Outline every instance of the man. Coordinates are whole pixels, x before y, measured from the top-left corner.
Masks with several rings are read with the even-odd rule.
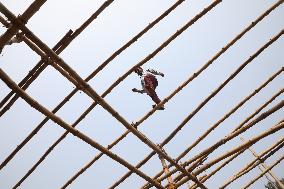
[[[140,76],[141,80],[142,89],[140,90],[139,90],[135,88],[132,89],[133,92],[137,92],[142,94],[145,93],[150,96],[153,101],[157,104],[159,104],[161,101],[157,95],[155,91],[156,87],[158,86],[158,82],[155,76],[155,75],[159,75],[163,77],[164,77],[164,74],[160,72],[154,71],[156,70],[149,69],[145,71],[140,67],[138,67],[133,71]],[[163,110],[166,109],[162,105],[159,109],[159,110]],[[155,107],[155,105],[152,106]]]

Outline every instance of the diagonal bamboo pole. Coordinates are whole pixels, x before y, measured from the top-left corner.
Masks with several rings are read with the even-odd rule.
[[[53,48],[54,51],[58,54],[60,54],[76,37],[80,34],[102,13],[114,0],[108,0],[103,3],[95,13],[90,16],[79,28],[74,31],[70,30],[69,31],[61,41],[59,45],[58,46]],[[31,71],[19,84],[19,86],[25,90],[38,76],[47,66],[43,61],[40,61]],[[0,112],[0,116],[4,114],[14,103],[18,98],[16,94],[5,107]],[[0,106],[0,108],[11,98],[14,93],[12,91],[1,101]],[[72,92],[69,97],[70,98],[76,93]],[[60,104],[62,107],[65,103],[60,103],[58,106],[60,109]],[[65,101],[66,104],[68,98],[66,96]]]
[[[126,168],[134,170],[136,174],[137,174],[146,180],[152,183],[158,188],[163,188],[159,183],[153,180],[139,170],[135,168],[126,161],[115,154],[106,149],[102,146],[90,138],[79,131],[75,129],[69,125],[60,118],[41,105],[36,101],[33,99],[24,91],[14,83],[4,71],[0,68],[0,77],[3,82],[6,83],[7,86],[13,90],[31,106],[46,116],[47,116],[53,121],[63,128],[67,130],[75,136],[79,138],[85,142],[109,156],[112,159],[118,162],[126,167]]]
[[[282,122],[274,126],[268,130],[253,138],[247,142],[220,156],[215,159],[212,160],[208,163],[204,165],[197,170],[193,172],[194,175],[198,175],[209,168],[215,164],[228,157],[243,150],[244,149],[246,149],[259,141],[264,138],[284,128],[284,122],[282,119]],[[187,178],[183,178],[180,182],[176,183],[177,188],[178,187],[182,185],[188,181],[188,179]],[[182,175],[178,175],[180,176],[176,176],[180,179]]]
[[[87,94],[95,101],[99,102],[99,104],[115,118],[138,138],[149,147],[151,148],[168,161],[173,164],[182,172],[192,180],[198,184],[202,188],[207,188],[203,184],[198,181],[198,179],[188,172],[171,158],[167,155],[162,152],[156,145],[134,127],[130,124],[116,111],[100,96],[91,88],[89,84],[85,81],[67,64],[53,51],[37,37],[24,25],[10,11],[0,2],[0,6],[4,15],[9,19],[14,22],[14,25],[17,25],[25,34],[29,39],[33,42],[43,51],[55,62],[61,66],[66,72],[77,81],[79,85],[81,85],[84,90],[89,92]]]
[[[215,60],[231,46],[256,24],[260,21],[274,9],[280,5],[284,1],[279,1],[271,7],[254,21],[251,25],[244,30],[227,45],[205,65],[195,74],[173,93],[167,98],[160,103],[163,104],[166,102],[192,80],[196,77],[205,69]],[[71,182],[81,174],[87,169],[96,161],[103,155],[101,154],[97,156],[91,161],[76,173],[67,183]],[[111,144],[108,146],[111,148],[121,141],[124,137],[126,137],[129,132],[128,131],[125,133],[117,139]],[[118,181],[111,187],[109,188],[114,188],[132,174],[128,172]],[[155,153],[152,153],[143,160],[135,167],[139,168],[140,167],[148,161]],[[136,122],[135,126],[138,126],[145,118],[146,117],[153,113],[157,108],[158,107],[156,107],[143,118],[140,121]]]
[[[171,12],[179,5],[185,0],[179,0],[145,28],[114,53],[105,61],[90,75],[84,81],[88,81],[91,79],[105,66],[128,47],[136,41],[143,35],[148,31]],[[64,48],[68,46],[72,40],[76,37],[102,12],[103,8],[106,8],[112,1],[106,1],[101,7],[101,8],[94,13],[80,28],[75,31],[73,35],[67,38],[68,41],[61,45],[60,49],[55,48],[57,54],[59,54]],[[48,120],[48,118],[45,118],[28,136],[24,141],[19,144],[16,148],[5,160],[0,166],[0,170],[7,164],[24,145],[39,131]],[[65,97],[63,101],[59,103],[59,105],[55,107],[52,112],[55,113],[65,105],[78,90],[76,87],[69,95]],[[94,107],[92,104],[77,120],[73,125],[75,127]],[[37,76],[35,76],[26,84],[26,79],[20,82],[19,86],[25,90]],[[0,104],[0,108],[5,104],[14,93],[11,91],[4,99]],[[5,108],[5,110],[10,108],[14,102],[19,98],[16,94],[14,97],[8,104]],[[63,140],[68,133],[65,133],[50,147],[53,148],[62,140]],[[37,75],[39,75],[42,70],[48,65],[43,64],[45,67],[39,71]],[[47,157],[49,149],[43,156]],[[0,111],[0,117],[5,112]],[[37,163],[37,167],[41,162]],[[30,73],[34,72],[32,69]],[[26,77],[31,77],[30,75]]]
[[[10,22],[9,24],[1,15],[0,17],[0,22],[7,28],[11,27],[10,26]]]
[[[195,161],[205,156],[207,156],[219,147],[221,146],[235,137],[244,132],[259,122],[272,114],[276,111],[280,109],[284,106],[284,100],[282,100],[282,101],[272,108],[258,116],[258,117],[251,121],[240,129],[239,130],[228,135],[210,147],[204,150],[197,155],[182,164],[182,166],[186,166]],[[160,181],[164,180],[168,175],[164,175],[162,178],[158,179]],[[177,170],[175,169],[171,171],[170,170],[170,175],[175,173]],[[151,185],[147,184],[142,188],[149,188],[149,186]],[[193,168],[191,167],[187,168],[191,170]],[[155,179],[157,178],[155,177],[154,177]]]
[[[53,49],[57,54],[59,54],[77,37],[80,33],[84,31],[89,24],[96,19],[99,14],[113,2],[108,0],[103,4],[100,7],[92,16],[88,19],[73,33],[72,29],[57,43]],[[42,59],[30,72],[19,84],[20,87],[25,90],[37,77],[47,66],[48,65],[43,63],[45,62]],[[0,171],[17,153],[43,126],[49,119],[46,117],[27,137],[23,140],[1,164],[0,167]],[[67,96],[61,103],[52,110],[52,113],[56,113],[66,102],[70,100],[70,98],[74,95],[77,90],[74,93],[74,91]],[[18,98],[20,96],[16,95],[15,95],[3,110],[0,111],[0,116],[7,111]],[[0,106],[1,108],[2,103],[5,104],[14,93],[12,90],[4,99],[5,100],[1,101]]]
[[[254,183],[266,173],[272,169],[281,162],[284,158],[284,156],[282,156],[282,157],[278,159],[275,163],[268,168],[265,169],[265,171],[255,178],[253,180],[243,187],[243,189],[245,189],[249,187]]]
[[[280,30],[282,31],[279,33],[263,46],[254,54],[241,65],[227,80],[223,83],[209,96],[199,105],[197,109],[196,109],[183,121],[181,125],[170,134],[165,141],[168,142],[176,135],[178,131],[180,131],[183,126],[201,109],[204,105],[220,91],[225,85],[237,75],[240,71],[256,57],[265,49],[270,45],[271,45],[271,42],[276,40],[283,34],[284,30]],[[161,175],[162,172],[160,172],[154,177],[156,178]],[[199,157],[201,157],[200,155]]]
[[[225,167],[223,166],[229,163],[238,156],[242,153],[243,153],[244,150],[237,153],[221,165],[209,174],[205,178],[201,180],[201,182],[205,182],[207,180],[222,168]],[[275,152],[279,149],[283,147],[284,143],[282,142],[284,142],[284,138],[281,139],[271,146],[264,151],[260,157],[261,158],[261,156],[263,156],[269,152],[272,153],[270,152]],[[195,184],[190,188],[193,189],[197,188],[197,186]],[[254,161],[260,160],[261,163],[262,159],[261,159],[257,159]],[[276,148],[276,151],[272,149]]]
[[[47,0],[35,0],[26,10],[19,18],[22,22],[26,24],[31,17],[35,14],[46,1]],[[7,42],[20,30],[18,28],[12,25],[12,26],[8,28],[8,29],[0,38],[0,52],[1,54],[2,50]],[[1,8],[0,11],[1,12],[2,12]]]
[[[284,146],[284,138],[282,138],[275,144],[267,149],[259,155],[259,158],[256,158],[251,162],[243,168],[236,174],[234,175],[225,182],[220,188],[223,189],[225,188],[233,182],[247,173],[254,168],[259,164],[264,161],[269,157],[271,156],[280,149]]]
[[[284,189],[284,186],[277,177],[272,171],[268,171],[267,173],[272,177],[279,186],[282,189]],[[252,153],[254,157],[259,158],[259,156],[252,148],[248,148],[251,153]],[[266,162],[261,162],[260,164],[264,169],[268,169],[268,166],[264,163]],[[244,142],[246,142],[246,141],[243,137],[239,138]],[[269,181],[271,181],[267,175],[265,173],[265,175]],[[264,172],[263,171],[261,167],[260,168],[259,166],[260,171]]]

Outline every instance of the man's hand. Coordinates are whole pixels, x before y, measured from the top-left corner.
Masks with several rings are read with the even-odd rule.
[[[133,88],[132,91],[135,92],[139,92],[139,90],[135,88]]]

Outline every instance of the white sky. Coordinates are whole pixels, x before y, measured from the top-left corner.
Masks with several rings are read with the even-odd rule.
[[[156,56],[142,67],[155,69],[165,73],[165,78],[159,78],[157,92],[161,99],[165,98],[208,61],[224,46],[267,9],[277,1],[274,0],[224,0],[171,43]],[[166,110],[157,112],[140,125],[139,130],[155,143],[160,143],[215,89],[246,60],[284,27],[284,5],[282,4],[257,25],[206,70],[165,105]],[[113,53],[177,1],[169,0],[115,0],[83,33],[70,44],[60,56],[84,79]],[[182,130],[165,148],[169,156],[175,158],[239,102],[251,93],[284,65],[284,40],[283,35],[263,52],[186,124]],[[175,10],[115,59],[89,83],[100,95],[120,76],[156,49],[176,31],[213,1],[187,0]],[[72,135],[68,135],[54,150],[36,170],[19,188],[29,189],[36,188],[59,188],[99,152]],[[102,5],[104,1],[48,0],[26,25],[51,48],[70,29],[75,30]],[[0,173],[0,188],[11,188],[21,178],[64,131],[64,130],[50,120],[40,131],[15,157]],[[19,99],[6,114],[0,118],[0,163],[4,160],[21,141],[40,123],[44,116]],[[153,103],[148,96],[131,93],[132,87],[140,88],[140,80],[135,74],[131,74],[104,99],[129,122],[135,122],[150,111]],[[284,77],[283,73],[222,124],[181,161],[187,160],[221,139],[283,87]],[[29,95],[51,110],[71,92],[73,86],[53,68],[48,67],[27,90]],[[124,132],[125,128],[99,105],[77,126],[79,130],[104,146],[109,144]],[[75,181],[69,188],[108,188],[128,170],[108,157],[104,156]],[[0,67],[18,83],[36,64],[40,58],[23,43],[5,47],[0,57]],[[111,150],[134,165],[150,153],[150,149],[131,134],[124,140]],[[71,125],[92,102],[90,98],[79,92],[56,114]],[[205,183],[208,188],[218,188],[227,179],[252,160],[252,155],[246,152]],[[283,119],[284,109],[277,112],[242,135],[248,139],[265,131]],[[22,14],[33,1],[2,0],[1,2],[16,15]],[[282,130],[260,141],[253,147],[257,152],[261,152],[284,136],[284,131]],[[159,160],[156,156],[140,169],[151,177],[162,169]],[[117,188],[138,188],[146,182],[134,174]],[[211,154],[208,159],[213,159],[241,143],[238,137]],[[240,188],[260,172],[256,169],[234,183],[227,188]],[[0,82],[0,100],[4,98],[10,90],[4,83]],[[279,178],[283,177],[284,163],[283,162],[272,170]],[[250,188],[263,188],[267,181],[264,176]],[[282,156],[284,151],[282,150],[267,160],[269,165]],[[265,109],[267,110],[283,100],[283,94]],[[0,27],[0,35],[7,29]]]

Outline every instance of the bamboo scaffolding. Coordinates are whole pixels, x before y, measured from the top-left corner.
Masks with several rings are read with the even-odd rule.
[[[75,126],[91,111],[93,107],[92,106],[88,108],[73,125]],[[160,16],[159,19],[162,19],[162,15],[164,17],[169,11],[174,9],[178,4],[181,1],[179,1],[167,11]],[[63,135],[49,148],[54,148],[60,141],[61,140],[66,136],[66,132],[63,137]],[[47,151],[39,161],[41,161],[35,164],[38,166],[48,154],[50,151],[50,149],[47,150]],[[132,42],[136,41],[139,35],[138,35],[130,41],[126,45],[122,48],[125,48],[130,45],[130,42],[132,43]],[[39,130],[38,127],[37,127],[35,132],[32,132],[31,135],[29,135],[29,139],[31,138],[30,136],[36,133]],[[149,27],[148,27],[144,29],[143,32],[145,32],[150,29]],[[156,21],[149,25],[150,26],[152,27],[154,24],[158,19]],[[64,100],[68,101],[70,94],[69,96],[64,99]],[[111,60],[109,59],[115,56],[111,56],[106,62]],[[118,51],[117,52],[121,51],[122,53],[122,49],[121,49]],[[140,32],[140,35],[142,35],[142,32]],[[75,94],[76,90],[75,93],[73,90],[73,94]],[[42,121],[41,125],[44,124]],[[190,22],[194,22],[194,20],[193,20]],[[91,76],[87,77],[90,78],[90,77]],[[195,19],[197,18],[196,16]],[[71,95],[72,97],[72,92]]]
[[[188,80],[172,94],[167,98],[160,103],[160,104],[164,104],[166,102],[178,92],[194,78],[196,77],[204,70],[215,60],[231,46],[247,32],[254,26],[259,22],[273,10],[280,5],[284,1],[279,1],[271,7],[260,16],[250,25],[245,29],[230,42],[229,44],[222,48],[222,50],[217,54],[205,65]],[[100,154],[97,156],[87,164],[74,175],[63,187],[64,188],[69,184],[73,182],[76,178],[86,170],[102,156],[102,154]],[[117,144],[125,137],[126,137],[129,132],[128,130],[111,144],[107,148],[110,149]],[[117,182],[111,187],[109,188],[113,188],[115,187],[123,181],[129,176],[131,175],[131,171],[130,173],[128,172]],[[148,161],[155,153],[152,153],[143,160],[135,167],[139,168],[140,167]],[[134,125],[134,126],[138,127],[138,126],[145,118],[147,116],[153,113],[157,110],[157,107],[152,110],[143,118]]]
[[[185,0],[179,0],[145,28],[114,53],[105,61],[91,74],[84,81],[88,81],[94,77],[100,70],[128,47],[136,41],[160,21],[164,18],[179,5]],[[76,37],[101,13],[103,9],[107,7],[112,1],[106,1],[84,24],[71,35],[73,30],[68,31],[71,33],[65,36],[67,41],[61,45],[60,44],[61,48],[57,47],[53,49],[59,55],[70,43]],[[24,145],[39,131],[48,120],[48,118],[45,118],[28,136],[21,144],[17,146],[15,150],[10,154],[0,166],[0,170],[7,164]],[[43,61],[37,64],[39,64],[45,65],[40,68],[42,68],[33,79],[30,79],[28,83],[26,78],[31,76],[35,71],[33,70],[30,71],[29,75],[20,82],[19,85],[24,90],[28,88],[28,87],[45,68],[48,64],[43,64]],[[78,91],[77,87],[67,96],[54,108],[52,112],[55,113],[61,109],[74,95]],[[12,105],[18,98],[16,94],[13,99],[0,111],[0,116],[4,114]],[[73,125],[75,127],[94,107],[91,105],[78,119]],[[0,102],[0,108],[5,104],[14,93],[12,91]],[[59,140],[63,140],[68,133],[64,133],[55,143],[59,143]],[[48,153],[47,152],[43,156],[47,157]],[[38,69],[38,65],[33,69]],[[57,145],[52,145],[53,148]],[[62,41],[66,41],[63,38]]]
[[[258,109],[257,113],[254,113],[255,116],[258,113],[269,104],[274,100],[280,95],[284,92],[284,88],[277,93],[268,101]],[[136,168],[139,168],[149,160],[155,153],[153,152],[150,154],[143,160],[137,165],[136,164]],[[262,88],[266,85],[267,85],[267,82],[271,82],[272,80],[270,79],[274,78],[274,76],[278,75],[279,72],[277,72],[271,77],[257,89],[255,90],[254,91],[250,96],[255,92]],[[183,156],[184,158],[185,153],[184,152],[176,158],[176,161],[179,161]],[[157,179],[157,178],[162,175],[162,172],[160,172],[153,178]],[[242,124],[243,125],[250,120],[248,119],[247,118],[245,123],[244,121]],[[123,179],[124,180],[126,176],[126,175],[122,177],[121,180]],[[127,173],[127,176],[129,176],[129,173]],[[244,99],[244,100],[248,98],[249,96]],[[186,149],[185,152],[189,150],[187,149]],[[193,169],[195,166],[196,165],[193,165]],[[251,118],[254,116],[250,116]],[[221,121],[216,122],[218,123]],[[119,180],[118,182],[120,182]]]
[[[143,178],[152,183],[158,188],[163,188],[158,182],[153,180],[148,176],[143,173],[139,170],[135,168],[130,164],[126,161],[115,154],[106,149],[102,146],[90,138],[79,131],[75,129],[69,125],[60,118],[41,105],[36,101],[33,99],[24,91],[14,83],[4,71],[0,68],[0,77],[2,81],[6,83],[7,86],[13,90],[32,107],[51,119],[53,121],[63,128],[67,130],[75,136],[79,138],[93,147],[103,152],[112,159],[116,161],[127,168],[130,169],[134,170],[136,174]]]
[[[203,101],[193,112],[189,114],[182,123],[182,124],[177,127],[165,140],[167,142],[169,142],[182,128],[203,106],[211,99],[229,82],[243,69],[244,69],[246,65],[247,65],[264,50],[270,45],[271,45],[271,42],[276,40],[283,34],[284,30],[281,30],[281,32],[271,39],[255,53],[246,60],[236,71],[227,78],[225,82],[224,82]],[[161,175],[162,172],[161,171],[154,177],[156,178]],[[164,143],[163,141],[162,145]],[[183,153],[182,155],[184,155]]]
[[[5,17],[4,19],[1,15],[0,18],[0,22],[7,28],[11,27],[10,26],[10,22],[9,24],[5,19]]]
[[[66,72],[77,81],[79,85],[81,85],[84,90],[88,92],[87,95],[89,95],[94,101],[98,101],[101,106],[107,111],[123,125],[135,135],[139,139],[149,147],[151,148],[168,161],[173,164],[182,172],[195,182],[202,188],[207,188],[203,184],[198,181],[196,177],[187,172],[184,168],[177,163],[171,158],[165,154],[152,142],[145,136],[134,127],[130,124],[116,111],[97,93],[92,89],[88,83],[83,80],[80,76],[53,51],[45,44],[38,38],[24,25],[5,7],[1,3],[2,13],[16,25],[21,29],[30,40],[34,43],[43,51],[55,62],[61,66]]]
[[[265,169],[265,171],[255,178],[253,180],[243,187],[243,189],[245,189],[252,185],[254,183],[266,173],[272,169],[281,162],[284,158],[284,156],[282,156],[282,157],[278,159],[275,163],[268,168]]]
[[[35,14],[46,1],[47,0],[35,0],[26,10],[19,18],[20,19],[22,23],[26,24],[31,17]],[[3,49],[6,44],[19,30],[18,28],[12,25],[11,25],[6,32],[2,35],[1,34],[0,41],[0,53],[1,53]],[[2,12],[1,8],[0,11],[1,12]]]
[[[284,121],[282,121],[282,122],[278,124],[266,131],[255,137],[251,139],[247,142],[243,144],[228,152],[227,152],[220,156],[215,159],[212,160],[208,163],[204,165],[197,170],[193,172],[194,175],[198,175],[209,168],[215,164],[228,157],[243,150],[244,149],[246,149],[259,141],[264,138],[284,128]],[[176,187],[178,187],[186,183],[188,180],[187,178],[183,178],[181,181],[176,183]],[[178,179],[182,179],[182,175],[177,175]]]
[[[113,2],[108,0],[109,1],[105,1],[105,3],[101,5],[99,9],[90,17],[77,29],[76,29],[74,33],[71,29],[54,47],[53,50],[58,54],[59,54],[80,34],[84,31],[89,24],[97,18],[99,14]],[[44,60],[41,60],[30,72],[18,85],[23,89],[27,89],[29,85],[33,82],[42,71],[46,68],[48,64],[44,64]],[[0,167],[0,171],[16,154],[43,126],[49,119],[46,117],[27,137],[23,140],[1,164]],[[60,110],[60,109],[66,102],[70,100],[70,98],[74,95],[77,90],[74,93],[74,91],[67,96],[61,103],[52,110],[52,113],[55,113]],[[15,95],[7,105],[7,106],[3,108],[0,112],[0,116],[4,114],[12,105],[18,98],[20,96],[16,95]],[[14,93],[12,90],[0,103],[0,107],[5,104]]]
[[[275,181],[279,186],[282,189],[284,189],[284,186],[273,172],[271,170],[267,172]],[[259,156],[252,148],[248,148],[248,150],[252,153],[254,157],[259,158]],[[268,166],[264,163],[266,162],[261,162],[260,164],[264,169],[268,169]],[[246,142],[246,141],[243,137],[239,138],[244,142]],[[265,173],[265,175],[269,181],[271,181],[267,175]],[[259,166],[260,171],[263,172],[262,168]]]
[[[74,32],[71,30],[61,39],[58,46],[53,48],[52,50],[53,50],[58,54],[60,54],[69,44],[91,24],[114,0],[107,0],[101,5],[97,11],[93,14],[77,29]],[[25,90],[38,76],[47,66],[48,65],[45,65],[43,61],[40,61],[31,71],[20,83],[19,86]],[[0,111],[0,116],[4,114],[14,103],[18,98],[18,97],[19,96],[15,95],[3,110]],[[1,102],[0,104],[0,108],[11,98],[14,93],[11,91]],[[40,66],[41,69],[37,70]],[[61,103],[59,104],[63,104],[62,106],[65,104]],[[65,98],[66,100],[69,98]]]
[[[212,176],[215,174],[222,168],[233,160],[244,152],[247,149],[243,149],[245,150],[238,152],[240,153],[237,153],[231,157],[223,163],[213,171],[209,174],[205,178],[201,180],[201,182],[205,182],[207,180]],[[281,139],[271,146],[265,150],[262,154],[262,156],[266,154],[271,151],[272,152],[274,152],[273,150],[274,148],[278,149],[275,151],[276,153],[277,150],[283,147],[284,138]],[[197,186],[195,184],[190,188],[193,189],[197,188]],[[259,160],[261,161],[261,159],[256,159]]]
[[[214,151],[219,147],[223,145],[227,142],[229,141],[233,138],[244,132],[253,126],[257,123],[264,119],[276,111],[280,109],[284,106],[284,100],[282,100],[282,101],[272,108],[267,111],[263,113],[253,120],[246,125],[239,129],[238,131],[234,132],[233,132],[217,142],[215,144],[199,153],[199,154],[195,156],[189,160],[183,163],[182,166],[187,166],[191,163],[205,156],[207,156]],[[164,180],[168,175],[165,175],[161,178],[156,180],[160,181]],[[171,175],[178,171],[179,170],[173,169],[175,170],[170,171],[170,175]],[[148,188],[152,186],[148,184],[147,184],[142,188]],[[187,168],[191,170],[193,168],[191,167]],[[153,178],[156,179],[156,176]]]
[[[260,163],[264,161],[269,157],[271,156],[280,149],[284,146],[284,137],[277,142],[277,143],[270,147],[260,154],[258,158],[256,158],[250,163],[240,170],[238,173],[234,175],[225,182],[220,188],[225,188],[233,182],[242,176],[247,173],[254,168]]]

